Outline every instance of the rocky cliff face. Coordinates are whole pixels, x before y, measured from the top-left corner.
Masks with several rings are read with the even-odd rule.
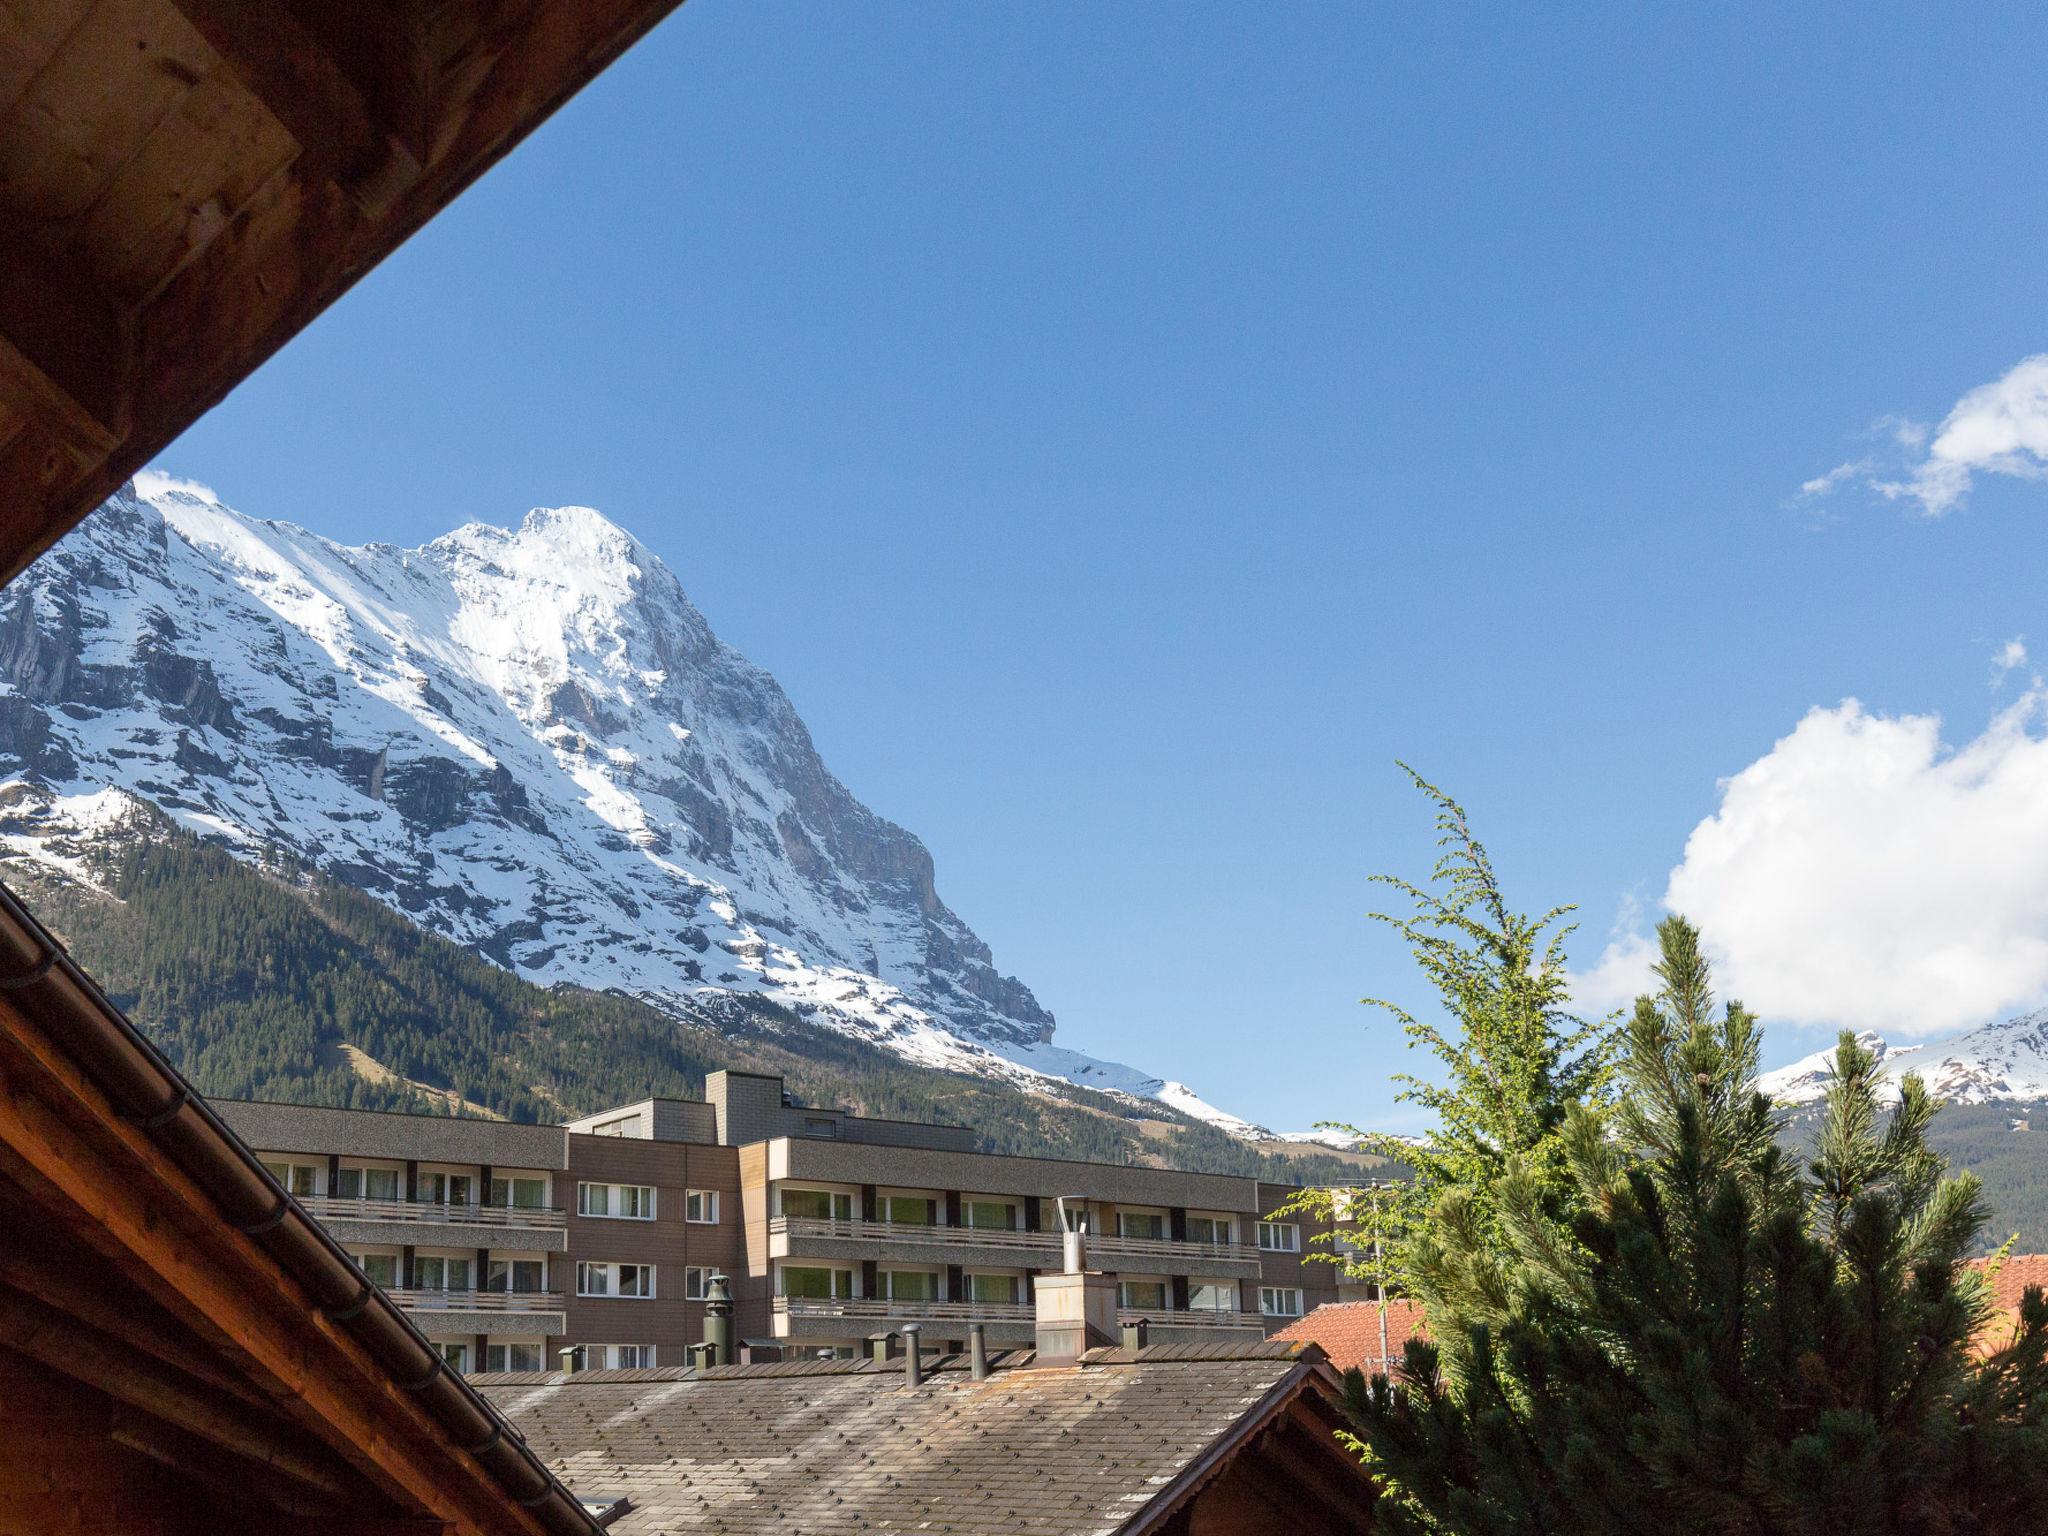
[[[718,990],[763,992],[818,1027],[863,1036],[927,1064],[1011,1074],[1041,1072],[1176,1103],[1179,1086],[1052,1046],[1053,1018],[937,894],[931,856],[915,836],[864,808],[829,771],[776,680],[718,640],[670,571],[629,535],[590,509],[535,510],[513,531],[473,523],[418,549],[344,547],[294,527],[245,517],[194,491],[166,484],[124,491],[0,597],[0,837],[11,851],[83,873],[82,856],[114,836],[135,799],[250,855],[281,847],[531,979],[616,989],[677,1008]]]

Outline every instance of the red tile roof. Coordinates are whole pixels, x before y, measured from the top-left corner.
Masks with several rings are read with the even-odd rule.
[[[2000,1347],[2009,1341],[2023,1292],[2029,1286],[2038,1286],[2048,1293],[2048,1254],[2009,1255],[1989,1273],[1994,1309],[1993,1317],[1978,1333],[1978,1349],[1986,1351]],[[1973,1261],[1979,1269],[1989,1269],[1991,1260]]]
[[[1324,1303],[1272,1337],[1283,1340],[1312,1341],[1324,1350],[1339,1371],[1359,1367],[1370,1373],[1384,1369],[1381,1355],[1380,1306],[1374,1301]],[[1401,1360],[1407,1338],[1429,1338],[1420,1303],[1411,1300],[1391,1298],[1386,1305],[1388,1353],[1396,1364]]]

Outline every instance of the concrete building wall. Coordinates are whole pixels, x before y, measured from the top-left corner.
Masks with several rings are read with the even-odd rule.
[[[889,1146],[819,1142],[787,1138],[778,1140],[770,1150],[771,1177],[1037,1197],[1042,1200],[1077,1194],[1109,1207],[1121,1204],[1250,1214],[1262,1209],[1255,1179],[1185,1171]]]
[[[347,1156],[557,1171],[565,1167],[567,1138],[564,1128],[446,1117],[228,1100],[209,1100],[215,1111],[250,1147],[268,1152]]]

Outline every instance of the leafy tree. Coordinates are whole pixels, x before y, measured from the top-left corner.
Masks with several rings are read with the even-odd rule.
[[[1421,1018],[1386,998],[1364,1001],[1397,1019],[1410,1044],[1437,1058],[1441,1080],[1399,1073],[1400,1099],[1429,1110],[1437,1127],[1419,1144],[1345,1126],[1364,1146],[1412,1169],[1412,1177],[1373,1194],[1389,1241],[1379,1254],[1318,1254],[1358,1278],[1403,1289],[1421,1298],[1431,1316],[1494,1316],[1506,1299],[1499,1284],[1501,1263],[1511,1246],[1506,1191],[1515,1186],[1514,1220],[1536,1217],[1554,1227],[1565,1213],[1559,1198],[1571,1183],[1566,1129],[1572,1106],[1603,1101],[1611,1069],[1613,1027],[1579,1020],[1568,1013],[1564,948],[1570,907],[1526,917],[1510,906],[1487,852],[1459,803],[1404,764],[1402,769],[1434,807],[1439,858],[1424,885],[1386,874],[1372,877],[1406,897],[1407,912],[1371,914],[1400,934],[1439,1000],[1444,1022]],[[1284,1211],[1334,1221],[1355,1214],[1360,1198],[1350,1189],[1314,1189],[1292,1199]]]
[[[2030,1289],[2013,1333],[1980,1358],[1987,1288],[1966,1262],[1984,1214],[1972,1176],[1949,1177],[1925,1141],[1933,1106],[1917,1079],[1906,1078],[1901,1107],[1887,1119],[1880,1107],[1875,1059],[1845,1033],[1838,1047],[1819,1146],[1803,1169],[1776,1144],[1769,1104],[1756,1090],[1756,1021],[1734,1002],[1716,1018],[1697,932],[1675,917],[1661,927],[1660,992],[1639,1002],[1627,1030],[1620,1099],[1611,1117],[1573,1111],[1562,1134],[1573,1186],[1569,1244],[1548,1241],[1553,1218],[1537,1182],[1510,1175],[1499,1192],[1512,1258],[1498,1273],[1502,1301],[1493,1318],[1463,1322],[1457,1373],[1433,1344],[1410,1343],[1402,1370],[1354,1391],[1361,1443],[1384,1488],[1378,1512],[1389,1532],[1827,1533],[2005,1532],[2037,1529],[2048,1502],[2048,1301]]]

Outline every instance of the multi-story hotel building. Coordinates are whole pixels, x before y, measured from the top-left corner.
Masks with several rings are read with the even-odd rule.
[[[1303,1261],[1316,1248],[1301,1223],[1265,1219],[1293,1190],[1253,1178],[977,1152],[965,1127],[879,1120],[791,1103],[779,1078],[724,1071],[709,1075],[704,1101],[652,1099],[553,1127],[221,1100],[215,1109],[462,1370],[553,1370],[565,1349],[585,1368],[683,1364],[702,1335],[709,1277],[729,1276],[739,1338],[757,1351],[854,1353],[871,1338],[916,1322],[927,1347],[961,1341],[978,1321],[995,1348],[1032,1341],[1034,1275],[1060,1270],[1062,1222],[1086,1226],[1091,1267],[1116,1273],[1125,1320],[1144,1318],[1160,1341],[1260,1338],[1338,1293],[1332,1267]]]

